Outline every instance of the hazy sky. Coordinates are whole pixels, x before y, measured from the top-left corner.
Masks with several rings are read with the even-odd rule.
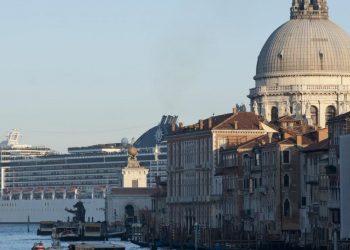
[[[289,19],[290,0],[242,0],[58,0],[0,0],[0,60],[1,106],[0,135],[3,139],[12,128],[18,128],[23,134],[23,142],[35,145],[46,145],[63,152],[67,147],[120,141],[122,137],[137,137],[150,127],[157,124],[163,114],[177,114],[185,124],[216,114],[229,112],[235,103],[248,103],[246,96],[254,83],[253,78],[258,54],[264,43],[273,30]],[[349,13],[350,0],[329,0],[331,19],[350,33]]]

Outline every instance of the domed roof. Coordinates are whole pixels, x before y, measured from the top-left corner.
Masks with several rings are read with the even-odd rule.
[[[255,79],[265,77],[269,77],[289,75],[350,75],[350,38],[345,31],[326,18],[305,18],[305,16],[297,16],[281,26],[270,36],[262,49],[258,59],[257,68]]]

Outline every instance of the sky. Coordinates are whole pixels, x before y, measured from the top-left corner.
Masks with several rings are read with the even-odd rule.
[[[0,0],[0,115],[0,137],[4,139],[11,129],[18,129],[22,134],[22,143],[37,145],[45,145],[63,153],[69,147],[114,142],[119,142],[123,137],[136,138],[151,127],[158,124],[163,114],[178,115],[180,121],[189,124],[212,115],[230,112],[236,103],[248,103],[247,94],[254,85],[253,79],[258,54],[270,34],[280,25],[289,19],[290,0],[253,0],[249,1],[227,0],[70,0],[53,1],[41,0]],[[331,19],[350,33],[349,11],[350,0],[329,0]]]

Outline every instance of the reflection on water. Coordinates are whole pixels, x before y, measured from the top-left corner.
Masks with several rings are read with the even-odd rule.
[[[45,247],[51,246],[51,240],[50,236],[37,236],[36,231],[39,225],[30,225],[28,233],[28,226],[25,224],[0,224],[0,249],[23,250],[30,250],[34,243],[40,241],[44,243]],[[139,250],[143,249],[135,245],[128,242],[122,242],[113,240],[110,242],[116,242],[120,245],[125,246],[127,250],[137,249]],[[63,243],[63,246],[68,246],[68,243]]]

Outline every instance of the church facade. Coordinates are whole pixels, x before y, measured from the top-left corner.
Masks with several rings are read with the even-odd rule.
[[[329,20],[327,0],[293,0],[290,19],[274,31],[263,47],[258,58],[256,73],[254,78],[256,83],[254,88],[250,89],[249,97],[251,101],[251,109],[269,121],[273,121],[285,115],[291,115],[298,119],[308,120],[308,124],[318,127],[326,127],[329,119],[337,115],[350,111],[350,37],[338,26]]]

